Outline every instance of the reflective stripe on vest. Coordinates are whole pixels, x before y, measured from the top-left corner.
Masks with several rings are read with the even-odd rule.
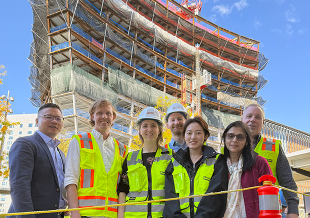
[[[218,155],[214,158],[210,158],[205,160],[200,166],[195,176],[194,181],[192,185],[186,169],[173,158],[172,159],[174,170],[172,174],[173,176],[175,188],[175,192],[181,197],[189,196],[191,193],[190,187],[193,185],[194,190],[193,191],[193,195],[204,194],[207,192],[209,184],[214,172],[214,166],[220,154],[216,154]],[[180,199],[180,208],[182,213],[189,217],[190,217],[190,207],[194,207],[194,213],[196,213],[197,208],[202,198],[203,197],[193,197],[194,205],[190,205],[190,199]]]
[[[256,147],[254,151],[259,155],[265,158],[267,161],[272,171],[274,177],[277,178],[276,166],[279,153],[279,148],[281,144],[281,141],[279,140],[274,139],[272,140],[265,138],[261,137],[261,138]],[[278,185],[278,178],[277,181],[275,184]]]
[[[127,152],[127,147],[113,138],[115,148],[114,159],[110,172],[106,173],[100,150],[95,139],[91,133],[72,136],[78,140],[80,147],[80,177],[77,190],[79,207],[83,207],[100,206],[118,204],[117,185],[119,176],[122,172],[122,165]],[[94,216],[117,217],[117,207],[110,207],[91,210],[84,210],[80,211],[81,216]]]
[[[148,198],[148,176],[146,168],[143,164],[142,157],[142,148],[141,150],[128,153],[127,162],[128,170],[127,175],[128,177],[130,190],[126,198],[126,203],[141,201],[152,200]],[[156,153],[154,163],[153,161],[151,169],[152,189],[152,199],[155,200],[164,199],[165,194],[164,191],[165,175],[165,171],[172,156],[172,150],[163,147],[159,147]],[[141,217],[147,217],[148,211],[148,204],[140,204],[138,205],[130,205],[126,206],[125,211],[125,217],[130,217],[134,216]],[[152,217],[162,217],[162,213],[164,208],[164,202],[160,202],[158,203],[152,203],[151,207],[151,211]]]

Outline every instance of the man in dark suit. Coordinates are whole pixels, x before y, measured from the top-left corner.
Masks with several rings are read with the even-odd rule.
[[[58,105],[52,103],[48,103],[40,107],[38,111],[38,116],[36,122],[38,129],[33,135],[17,139],[13,144],[9,153],[10,181],[10,186],[12,203],[9,209],[9,213],[20,212],[48,210],[52,210],[66,207],[66,202],[63,197],[65,193],[63,188],[64,174],[64,169],[65,157],[62,151],[57,147],[61,141],[56,139],[57,134],[63,129],[63,119],[61,111]],[[52,213],[45,214],[18,216],[21,218],[59,218],[64,214]]]

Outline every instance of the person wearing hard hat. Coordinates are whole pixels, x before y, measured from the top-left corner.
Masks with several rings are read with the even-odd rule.
[[[118,204],[118,197],[117,188],[119,180],[119,176],[122,172],[122,165],[127,153],[127,147],[113,138],[110,133],[110,130],[116,117],[116,112],[111,103],[104,99],[93,102],[89,110],[90,118],[89,122],[95,128],[89,133],[83,133],[79,135],[74,135],[69,145],[66,163],[65,178],[65,185],[67,192],[69,208],[100,206]],[[117,218],[117,208],[113,207],[108,207],[97,210],[93,209],[77,211],[71,211],[71,218],[90,217],[99,217],[103,218],[108,217]]]
[[[164,199],[165,197],[165,171],[172,156],[172,150],[161,146],[163,139],[163,124],[161,120],[160,113],[154,107],[147,107],[140,114],[137,121],[139,132],[139,137],[142,143],[143,148],[137,151],[130,152],[126,158],[123,165],[123,171],[118,189],[119,195],[119,203],[128,203]],[[162,217],[164,206],[164,202],[160,202],[158,203],[121,206],[118,209],[118,218],[129,217],[138,217],[142,218],[153,217]]]
[[[167,113],[165,119],[167,128],[170,129],[172,137],[171,141],[168,143],[166,147],[168,147],[176,152],[181,148],[184,150],[187,146],[184,140],[184,138],[182,134],[184,127],[184,125],[189,116],[184,106],[178,103],[174,103],[168,108]]]

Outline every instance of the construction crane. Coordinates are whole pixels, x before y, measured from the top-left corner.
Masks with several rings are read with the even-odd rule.
[[[201,0],[182,0],[181,5],[185,8],[192,12],[192,13],[196,15],[200,15],[201,10],[203,2],[202,4]],[[192,17],[186,10],[182,10],[182,8],[174,8],[175,13],[187,20],[191,19]]]

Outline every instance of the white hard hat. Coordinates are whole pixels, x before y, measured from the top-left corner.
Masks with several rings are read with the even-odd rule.
[[[165,119],[167,123],[168,121],[168,117],[173,113],[181,113],[185,118],[186,120],[188,116],[188,113],[184,106],[182,104],[178,103],[175,103],[173,104],[168,108]]]
[[[158,122],[160,124],[162,124],[161,117],[159,111],[153,107],[148,107],[144,109],[143,109],[141,113],[139,115],[137,122],[138,124],[144,120],[154,120]]]

